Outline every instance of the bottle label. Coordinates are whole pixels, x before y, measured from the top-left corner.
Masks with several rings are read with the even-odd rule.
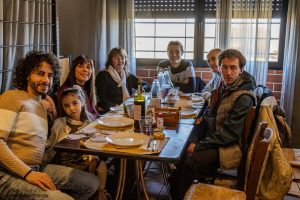
[[[158,129],[163,130],[163,125],[164,121],[163,123],[163,118],[157,117],[157,121],[156,124]]]
[[[134,105],[134,120],[141,120],[142,118],[141,114],[142,112],[142,106],[140,105]]]

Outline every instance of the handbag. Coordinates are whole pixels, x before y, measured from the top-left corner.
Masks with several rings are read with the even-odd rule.
[[[235,145],[234,145],[226,147],[219,147],[219,155],[220,165],[221,169],[225,170],[230,169],[237,169],[240,164],[242,156],[242,153],[239,145],[237,144]]]

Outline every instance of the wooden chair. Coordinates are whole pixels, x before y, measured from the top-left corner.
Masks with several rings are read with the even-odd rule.
[[[267,128],[267,123],[260,123],[258,128],[255,134],[253,142],[253,150],[251,156],[248,152],[247,158],[250,159],[250,164],[246,183],[245,184],[245,190],[241,191],[223,187],[206,184],[200,183],[192,185],[186,194],[184,200],[209,200],[213,199],[216,200],[220,199],[224,200],[233,199],[238,200],[242,199],[253,200],[255,199],[257,189],[263,163],[265,159],[270,141],[272,137],[272,130]]]

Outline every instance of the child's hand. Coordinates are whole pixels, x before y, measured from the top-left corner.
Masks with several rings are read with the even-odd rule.
[[[94,158],[89,162],[89,171],[90,173],[94,173],[96,171],[97,163],[98,163],[98,159]]]

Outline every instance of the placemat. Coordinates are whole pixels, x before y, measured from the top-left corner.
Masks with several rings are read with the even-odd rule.
[[[170,139],[171,138],[167,137],[161,140],[156,140],[158,149],[154,151],[151,151],[147,150],[148,143],[147,145],[147,143],[139,147],[129,147],[115,146],[110,144],[106,142],[95,142],[88,140],[84,141],[86,142],[80,141],[81,145],[86,147],[87,148],[91,149],[100,150],[110,151],[126,153],[135,154],[156,154],[161,152],[164,147]]]

